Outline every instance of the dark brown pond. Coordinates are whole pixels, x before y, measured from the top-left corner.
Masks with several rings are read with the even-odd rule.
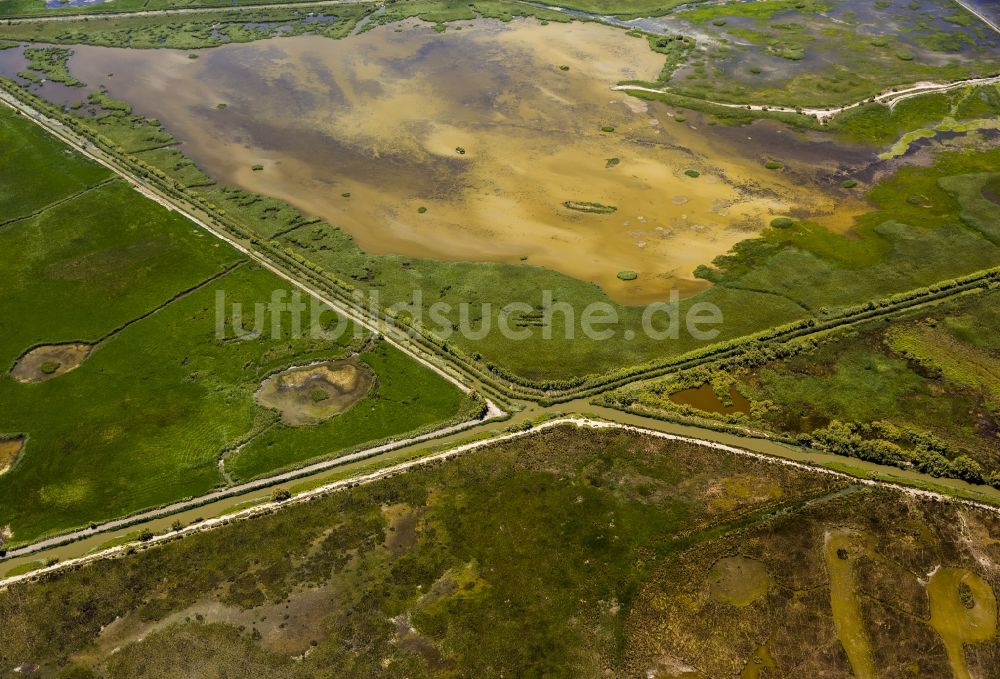
[[[751,404],[734,386],[730,386],[730,397],[734,405],[726,406],[718,397],[709,383],[695,388],[688,389],[669,395],[670,400],[678,404],[689,406],[708,413],[731,415],[739,413],[749,415],[751,411]]]

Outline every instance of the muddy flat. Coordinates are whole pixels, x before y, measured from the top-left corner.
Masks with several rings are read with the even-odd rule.
[[[15,380],[22,383],[38,383],[53,379],[77,368],[89,355],[93,347],[89,344],[83,343],[48,345],[35,348],[21,357],[16,364],[11,373]]]
[[[81,46],[70,64],[75,75],[92,86],[102,85],[144,114],[158,117],[204,171],[221,182],[282,199],[349,232],[365,251],[453,261],[528,262],[596,283],[621,303],[641,303],[662,298],[666,290],[696,291],[706,284],[693,278],[692,270],[764,228],[774,216],[807,206],[810,214],[848,226],[856,207],[792,176],[763,170],[763,151],[746,135],[718,134],[695,115],[684,116],[666,105],[632,98],[609,89],[624,79],[655,79],[664,62],[643,40],[595,23],[544,26],[534,21],[477,21],[440,35],[423,23],[380,28],[340,40],[305,35],[200,51],[198,60],[179,50],[131,51]],[[821,153],[804,154],[795,134],[778,138],[790,147],[788,157],[809,157],[813,166],[830,160]],[[622,270],[637,270],[640,279],[627,285],[616,277]],[[616,209],[580,211],[566,205],[613,205]],[[772,142],[767,152],[785,153]]]
[[[343,412],[366,396],[376,379],[369,369],[351,360],[330,362],[293,368],[277,374],[265,380],[256,395],[256,402],[264,407],[276,410],[281,414],[281,421],[288,426],[305,426],[318,424]]]
[[[20,437],[11,439],[0,439],[0,475],[6,473],[12,466],[23,448],[24,439]]]

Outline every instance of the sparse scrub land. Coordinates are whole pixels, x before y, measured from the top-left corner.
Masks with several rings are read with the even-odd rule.
[[[1000,292],[993,290],[897,319],[892,325],[880,322],[789,348],[783,357],[751,356],[711,370],[695,370],[681,378],[605,397],[604,402],[639,412],[713,419],[722,423],[776,432],[791,441],[846,455],[1000,488],[1000,346],[995,339],[1000,331]],[[749,410],[741,413],[679,405],[672,396],[687,387],[709,384],[726,398],[730,389],[749,400]]]
[[[14,586],[0,595],[0,663],[37,665],[42,673],[66,668],[111,677],[152,676],[148,668],[192,664],[204,674],[238,667],[249,675],[320,677],[336,666],[338,677],[366,677],[398,671],[411,676],[527,676],[541,671],[552,676],[638,676],[680,663],[699,669],[699,677],[734,676],[763,656],[774,672],[804,671],[810,675],[851,675],[856,656],[841,651],[853,638],[839,634],[838,602],[831,602],[831,586],[860,607],[856,638],[873,650],[872,665],[887,674],[914,667],[927,676],[948,676],[951,645],[964,643],[970,671],[979,675],[1000,658],[994,622],[970,632],[964,620],[983,620],[995,609],[996,567],[976,560],[978,552],[966,537],[995,534],[997,518],[985,512],[910,498],[894,491],[860,490],[842,479],[623,432],[598,432],[561,428],[503,444],[479,453],[141,551],[126,559],[109,560]],[[831,583],[827,562],[827,534],[835,534],[834,557],[850,566]],[[917,580],[943,564],[949,579]]]

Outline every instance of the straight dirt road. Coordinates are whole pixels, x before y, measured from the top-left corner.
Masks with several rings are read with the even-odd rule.
[[[379,4],[371,0],[308,0],[303,2],[283,2],[236,5],[225,5],[213,7],[183,7],[152,10],[120,11],[98,11],[36,15],[23,15],[9,16],[0,14],[0,18],[9,24],[69,21],[85,19],[169,16],[227,12],[237,10],[280,9],[312,9],[338,5]]]

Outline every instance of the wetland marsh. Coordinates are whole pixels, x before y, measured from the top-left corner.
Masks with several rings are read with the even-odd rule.
[[[691,273],[741,240],[759,233],[776,216],[796,211],[843,231],[863,208],[860,201],[823,185],[822,178],[837,171],[841,157],[807,153],[811,139],[794,133],[769,133],[767,150],[748,135],[717,134],[706,120],[609,90],[620,80],[655,77],[664,61],[644,40],[592,22],[543,26],[533,19],[502,23],[483,19],[440,34],[418,21],[382,27],[335,41],[313,36],[275,39],[196,52],[124,50],[79,46],[70,63],[74,76],[132,105],[141,114],[157,118],[205,173],[224,183],[283,200],[348,232],[365,252],[454,261],[486,261],[543,266],[599,285],[618,302],[636,304],[661,299],[669,288],[691,293],[706,286]],[[788,156],[802,159],[791,172],[767,172],[763,167],[776,139],[785,143]],[[590,203],[615,206],[615,210],[581,212],[565,206]],[[636,270],[639,279],[627,283],[616,278],[621,270]]]

